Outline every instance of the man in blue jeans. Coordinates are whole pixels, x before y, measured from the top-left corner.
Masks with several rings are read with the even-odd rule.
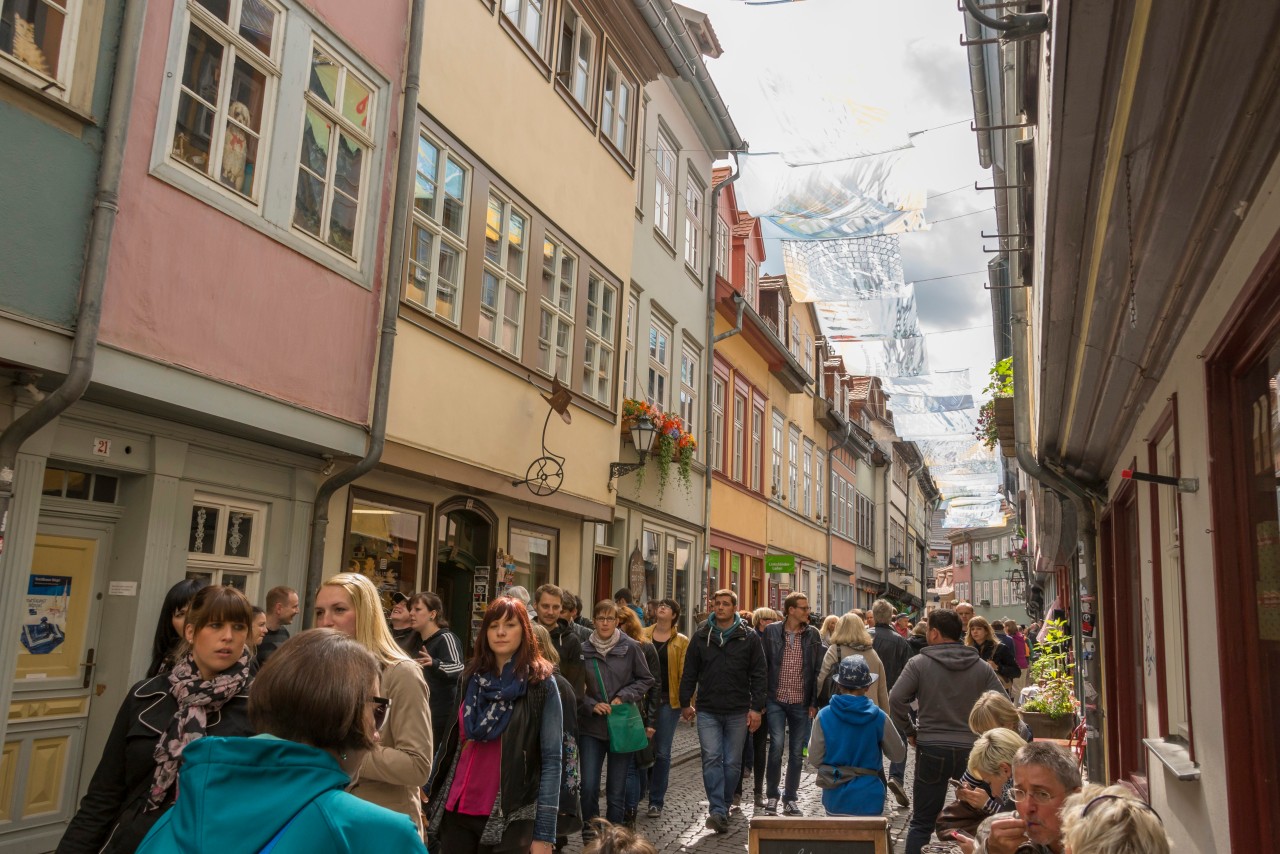
[[[729,806],[738,780],[746,735],[760,727],[766,698],[766,667],[760,641],[737,613],[737,595],[732,589],[717,590],[712,599],[714,612],[711,618],[693,633],[686,656],[679,695],[683,719],[694,720],[693,697],[697,695],[696,715],[701,753],[704,784],[710,809],[705,827],[724,834],[729,830]]]
[[[874,602],[870,614],[871,618],[869,630],[873,640],[873,648],[883,665],[887,690],[892,691],[902,671],[912,654],[910,645],[894,628],[895,617],[894,608],[887,600],[879,599]],[[891,762],[886,782],[888,788],[900,806],[905,808],[910,805],[904,788],[905,761]]]
[[[959,778],[967,768],[969,754],[976,737],[967,724],[970,711],[979,697],[987,690],[1002,692],[1003,688],[993,668],[978,655],[976,648],[962,644],[963,625],[955,610],[940,609],[928,616],[927,647],[908,661],[889,696],[891,716],[899,729],[917,749],[913,793],[913,809],[905,847],[906,854],[919,854],[932,835],[938,816],[944,807],[949,780]],[[912,700],[918,701],[918,723],[913,725],[908,714]]]
[[[783,602],[784,620],[767,626],[763,635],[764,652],[768,671],[768,700],[766,716],[770,739],[767,766],[767,788],[764,815],[777,815],[784,738],[789,732],[786,783],[781,793],[784,815],[803,816],[797,801],[804,751],[809,739],[811,722],[817,711],[817,677],[825,651],[818,631],[808,623],[810,607],[804,593],[792,592]]]

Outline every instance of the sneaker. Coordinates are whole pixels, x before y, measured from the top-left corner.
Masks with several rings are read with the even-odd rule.
[[[797,802],[793,800],[784,801],[783,814],[787,816],[803,816],[804,814],[799,807]]]
[[[777,815],[778,798],[768,798],[764,806],[763,814],[771,816]]]
[[[911,804],[903,786],[902,781],[892,777],[888,777],[887,786],[889,790],[893,795],[899,806],[906,808]]]
[[[662,813],[662,807],[651,805],[648,809],[646,816],[648,818],[660,818]]]
[[[765,800],[761,794],[756,794],[754,801],[754,807],[758,810],[764,809],[765,804]]]
[[[729,829],[729,820],[727,815],[717,814],[713,814],[709,815],[705,823],[705,827],[719,834],[727,833]]]

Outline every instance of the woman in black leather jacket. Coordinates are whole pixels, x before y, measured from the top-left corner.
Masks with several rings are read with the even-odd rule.
[[[247,713],[251,657],[246,644],[253,607],[240,591],[219,585],[202,588],[195,596],[186,615],[184,641],[172,669],[132,686],[118,714],[89,788],[57,849],[57,854],[133,853],[156,820],[171,806],[176,795],[177,772],[184,743],[205,736],[253,736]]]

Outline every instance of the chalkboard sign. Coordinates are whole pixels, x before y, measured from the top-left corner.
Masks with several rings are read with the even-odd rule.
[[[750,821],[748,854],[890,854],[887,820],[882,817],[808,817],[802,818],[761,816]]]

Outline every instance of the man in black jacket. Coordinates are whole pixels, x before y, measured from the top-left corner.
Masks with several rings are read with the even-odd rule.
[[[765,815],[777,815],[784,735],[789,730],[787,774],[782,796],[784,814],[791,816],[803,815],[797,803],[804,749],[808,744],[811,722],[817,711],[817,677],[825,651],[819,631],[808,623],[810,607],[805,593],[792,592],[784,600],[784,620],[767,626],[764,631],[763,643],[768,675],[768,699],[766,717],[770,738],[768,759]]]
[[[871,614],[873,625],[870,630],[873,640],[873,649],[880,658],[884,668],[887,689],[891,692],[911,654],[910,644],[894,629],[894,608],[888,601],[881,599],[872,604]],[[910,802],[904,788],[905,762],[890,762],[887,786],[900,806],[907,808]]]
[[[759,639],[737,612],[737,595],[733,590],[721,589],[713,595],[714,616],[695,631],[688,647],[680,687],[680,701],[686,722],[694,719],[693,697],[698,694],[696,716],[701,750],[704,785],[708,796],[709,812],[706,827],[722,834],[729,830],[729,806],[738,780],[746,735],[760,727],[767,694],[765,658]]]
[[[572,686],[579,700],[585,695],[585,667],[583,656],[582,641],[568,621],[562,618],[563,602],[563,592],[557,585],[543,583],[535,592],[534,601],[538,622],[547,629],[560,660],[560,670],[562,675]]]

